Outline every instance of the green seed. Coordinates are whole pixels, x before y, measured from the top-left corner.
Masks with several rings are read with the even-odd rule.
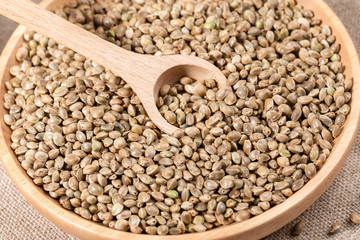
[[[108,32],[108,36],[111,37],[113,37],[113,39],[116,35],[114,31],[113,30],[109,30]]]
[[[214,22],[207,22],[202,26],[207,29],[212,30],[216,27],[216,23]]]
[[[340,56],[337,54],[335,54],[329,59],[333,62],[335,62],[340,60]]]
[[[98,151],[100,150],[102,146],[101,141],[100,143],[97,139],[96,141],[96,138],[92,138],[92,150],[94,151]]]
[[[89,207],[89,211],[94,214],[98,213],[99,211],[96,205],[92,205]]]
[[[291,157],[291,153],[289,151],[285,149],[280,149],[282,150],[279,150],[280,155],[283,157]]]
[[[166,193],[166,194],[169,198],[176,199],[179,197],[179,193],[175,190],[168,190]]]
[[[280,35],[281,36],[279,36],[281,40],[282,40],[289,36],[289,32],[287,28],[283,28],[282,30],[281,28]]]
[[[327,94],[331,96],[333,96],[333,95],[335,91],[334,87],[330,86],[327,88]]]
[[[239,5],[240,4],[236,1],[232,1],[234,2],[231,2],[230,7],[232,9],[236,9]]]
[[[125,21],[129,21],[132,17],[132,15],[128,13],[123,13],[121,17],[122,20]]]
[[[261,29],[263,28],[264,19],[263,18],[259,18],[256,22],[255,24],[256,28]]]

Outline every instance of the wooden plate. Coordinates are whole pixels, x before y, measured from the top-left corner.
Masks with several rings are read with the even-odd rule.
[[[147,240],[151,239],[172,240],[195,239],[256,239],[261,238],[277,230],[295,218],[308,208],[325,191],[341,169],[350,151],[355,139],[359,125],[360,107],[360,101],[356,100],[360,98],[360,77],[359,60],[354,46],[350,37],[345,28],[337,17],[327,5],[321,0],[299,0],[298,2],[306,8],[313,10],[316,17],[322,19],[325,24],[332,27],[333,33],[337,38],[337,42],[341,44],[341,53],[342,61],[346,67],[345,76],[354,80],[352,94],[351,111],[344,126],[342,134],[336,139],[334,147],[326,163],[316,176],[312,179],[301,189],[283,203],[274,207],[262,214],[246,221],[225,226],[201,233],[195,233],[172,236],[155,236],[118,231],[85,219],[61,207],[59,203],[46,194],[41,188],[36,186],[23,170],[10,147],[10,138],[11,132],[4,122],[2,117],[7,111],[3,108],[3,96],[0,101],[0,143],[1,159],[6,170],[16,186],[29,202],[47,218],[64,230],[81,239],[117,239]],[[7,43],[0,59],[0,97],[6,93],[5,83],[10,79],[9,68],[17,63],[15,57],[16,50],[20,47],[23,42],[22,34],[26,29],[20,25]],[[41,3],[41,7],[51,10],[72,0],[46,0]]]

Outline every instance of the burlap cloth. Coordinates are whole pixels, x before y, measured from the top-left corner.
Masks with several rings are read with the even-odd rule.
[[[360,132],[350,155],[345,165],[336,179],[327,191],[305,212],[295,220],[265,239],[270,240],[295,239],[307,239],[311,240],[324,239],[336,239],[353,240],[360,239],[360,226],[356,226],[348,223],[349,214],[352,212],[360,212]],[[64,240],[77,239],[63,231],[44,217],[26,201],[13,184],[0,163],[0,240],[50,240],[59,239]],[[360,53],[360,0],[325,0],[341,19],[348,30],[357,48]],[[0,16],[0,52],[16,25],[8,20]],[[290,232],[295,222],[301,219],[307,223],[304,230],[300,236],[296,237],[291,236]],[[331,236],[327,234],[330,226],[334,221],[345,223],[339,233]]]

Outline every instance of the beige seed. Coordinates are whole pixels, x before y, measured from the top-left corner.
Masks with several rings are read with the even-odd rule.
[[[150,196],[149,194],[145,192],[140,192],[142,193],[139,193],[138,197],[138,201],[144,203],[148,202],[150,200]]]
[[[312,163],[308,164],[307,164],[305,168],[305,173],[307,177],[311,179],[312,178],[315,176],[317,171],[316,170],[316,166]]]
[[[303,96],[299,97],[297,101],[302,104],[309,104],[313,99],[312,97],[308,96]]]
[[[68,88],[64,87],[60,87],[56,88],[54,92],[51,94],[55,97],[61,97],[65,95],[68,91]]]
[[[95,183],[91,183],[88,187],[88,189],[89,193],[95,195],[95,196],[99,196],[103,194],[103,188],[99,185]]]
[[[185,133],[190,137],[194,137],[200,134],[200,130],[198,128],[194,127],[189,127],[185,129]]]
[[[66,156],[64,160],[65,162],[66,163],[70,165],[77,165],[75,164],[79,163],[80,159],[80,157],[74,154],[70,154]]]
[[[166,120],[171,124],[175,124],[176,122],[176,114],[170,111],[166,111],[164,115]]]
[[[100,117],[104,116],[104,112],[103,108],[99,107],[94,107],[90,108],[90,114],[95,118],[102,118]]]
[[[59,146],[59,147],[64,145],[65,144],[65,140],[63,135],[60,133],[54,133],[53,136],[53,141],[55,145]]]
[[[206,227],[202,224],[195,224],[193,227],[193,229],[197,232],[202,232],[206,231]]]
[[[353,223],[358,224],[360,224],[360,215],[356,213],[351,213],[350,215],[350,219]]]
[[[334,234],[336,233],[341,229],[342,225],[341,223],[337,222],[336,222],[332,224],[329,231],[330,234]]]
[[[237,222],[245,221],[246,220],[250,218],[250,212],[247,210],[241,210],[237,212],[235,218]]]
[[[119,203],[115,203],[112,208],[111,211],[112,215],[115,216],[121,213],[124,208],[124,207],[123,205]]]

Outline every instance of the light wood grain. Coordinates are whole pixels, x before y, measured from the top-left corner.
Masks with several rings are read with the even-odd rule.
[[[360,77],[359,60],[354,46],[346,30],[337,17],[322,0],[300,0],[302,5],[314,11],[317,18],[323,19],[324,23],[332,27],[334,33],[342,47],[340,52],[343,62],[346,66],[345,74],[349,78],[353,78],[354,82],[352,93],[351,112],[345,124],[343,133],[336,139],[334,147],[326,163],[316,176],[307,183],[304,187],[283,203],[260,215],[243,222],[232,224],[228,226],[218,228],[202,233],[195,233],[176,236],[149,236],[117,231],[84,219],[71,212],[64,209],[40,188],[34,185],[21,166],[10,148],[10,131],[1,117],[0,122],[0,145],[1,159],[5,168],[17,187],[33,206],[39,210],[44,216],[66,231],[82,239],[98,239],[113,240],[123,239],[146,240],[154,239],[158,240],[211,239],[259,239],[280,228],[295,218],[310,206],[328,187],[334,179],[344,164],[354,142],[359,125],[360,109]],[[0,59],[0,96],[5,95],[5,82],[10,79],[9,68],[16,63],[15,56],[16,49],[23,43],[22,34],[26,28],[19,27],[9,41]],[[41,4],[43,8],[52,9],[72,0],[46,0]],[[3,106],[3,99],[0,98],[1,116],[6,112]]]
[[[200,79],[214,78],[219,83],[220,87],[229,88],[227,79],[217,67],[207,61],[197,57],[177,55],[171,56],[161,56],[143,55],[128,51],[109,42],[79,27],[52,13],[41,8],[29,0],[0,0],[0,14],[1,14],[17,22],[62,44],[109,69],[115,74],[122,77],[134,91],[140,99],[148,115],[155,125],[168,134],[172,134],[177,128],[169,123],[162,117],[157,108],[155,103],[157,99],[159,90],[162,85],[166,83],[173,83],[184,76]]]

